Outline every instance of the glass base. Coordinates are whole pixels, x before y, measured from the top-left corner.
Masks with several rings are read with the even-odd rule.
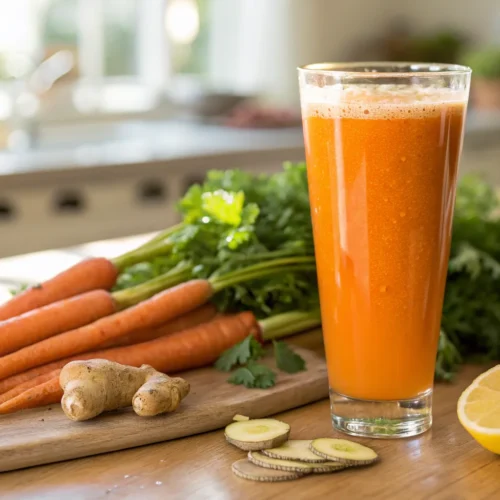
[[[428,430],[432,424],[432,389],[414,399],[390,401],[375,401],[355,399],[344,396],[330,389],[330,397],[332,421],[335,429],[354,436],[389,439],[416,436]]]

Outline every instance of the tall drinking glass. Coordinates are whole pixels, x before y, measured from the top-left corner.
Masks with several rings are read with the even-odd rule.
[[[302,113],[323,328],[330,388],[331,411],[334,427],[350,434],[374,437],[405,437],[420,434],[431,427],[433,379],[446,277],[458,165],[461,152],[471,70],[466,67],[453,65],[398,63],[351,63],[347,64],[316,64],[299,68]]]

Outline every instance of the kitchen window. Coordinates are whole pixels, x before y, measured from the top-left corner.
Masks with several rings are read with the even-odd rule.
[[[178,78],[198,80],[204,72],[208,19],[207,8],[208,0],[16,0],[16,2],[2,2],[0,9],[0,92],[0,119],[12,112],[12,96],[34,93],[40,121],[61,121],[102,115],[146,113],[160,108],[166,90],[175,87]]]

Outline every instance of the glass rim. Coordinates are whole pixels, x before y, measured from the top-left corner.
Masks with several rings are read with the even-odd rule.
[[[471,68],[462,65],[438,63],[410,62],[364,62],[332,62],[316,63],[300,66],[297,69],[301,72],[308,74],[319,74],[327,76],[369,78],[389,78],[412,77],[430,77],[441,76],[468,75],[472,73]],[[377,68],[385,68],[394,69],[394,71],[377,71]],[[401,70],[396,70],[399,66]]]

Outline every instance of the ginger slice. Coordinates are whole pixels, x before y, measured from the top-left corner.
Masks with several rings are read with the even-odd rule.
[[[329,472],[333,472],[346,468],[343,464],[336,462],[310,463],[302,462],[294,460],[287,460],[271,458],[258,451],[250,451],[248,455],[248,460],[258,466],[288,472],[296,472],[306,474],[315,472],[320,473]]]
[[[347,465],[367,465],[373,463],[378,457],[375,451],[358,443],[342,439],[321,438],[313,440],[310,446],[310,450],[317,455],[325,459],[341,463]]]
[[[227,441],[237,447],[245,451],[254,450],[260,450],[279,446],[285,442],[288,438],[290,430],[290,426],[283,422],[273,419],[249,419],[251,420],[233,422],[225,428],[225,436]]]
[[[298,479],[302,477],[302,474],[297,472],[287,472],[279,470],[260,467],[250,462],[246,459],[242,459],[232,463],[232,470],[235,475],[242,478],[255,481],[264,482],[275,482]]]
[[[269,457],[278,459],[289,460],[295,460],[308,463],[321,463],[325,462],[325,459],[317,455],[310,450],[310,445],[313,440],[289,440],[280,446],[275,448],[261,450],[262,453]]]

